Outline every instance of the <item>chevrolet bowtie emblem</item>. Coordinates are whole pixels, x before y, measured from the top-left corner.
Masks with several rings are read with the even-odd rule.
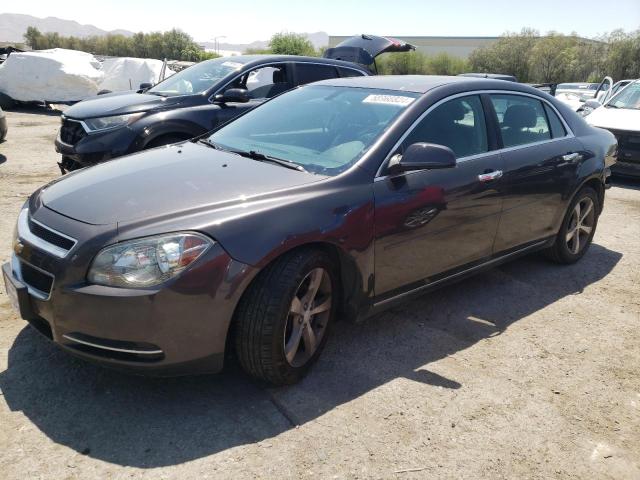
[[[24,248],[24,244],[17,240],[14,242],[13,249],[16,255],[20,255],[22,252]]]

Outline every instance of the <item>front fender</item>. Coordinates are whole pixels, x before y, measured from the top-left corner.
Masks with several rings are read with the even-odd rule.
[[[202,106],[192,107],[154,113],[145,117],[134,124],[138,134],[133,151],[142,150],[152,141],[164,135],[180,135],[189,138],[201,135],[213,129],[218,124],[220,107],[216,105],[204,105]]]

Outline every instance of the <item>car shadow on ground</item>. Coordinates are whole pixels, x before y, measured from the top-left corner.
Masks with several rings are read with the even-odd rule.
[[[9,109],[5,109],[5,112],[9,112],[25,114],[30,114],[42,116],[42,115],[49,116],[60,116],[63,111],[56,108],[50,107],[46,107],[43,105],[31,105],[27,104],[25,105],[17,105]],[[60,108],[67,108],[64,106]]]
[[[5,155],[1,154],[0,155],[0,165],[6,162],[7,158]],[[1,144],[4,142],[0,141],[0,145]]]
[[[261,387],[236,371],[216,376],[166,379],[151,379],[120,374],[74,359],[27,327],[20,332],[9,351],[8,369],[0,374],[0,387],[10,410],[21,412],[53,441],[95,458],[121,465],[145,468],[173,465],[210,455],[240,445],[253,443],[279,435],[297,424],[303,424],[396,378],[405,377],[421,383],[425,389],[440,387],[453,389],[464,388],[455,378],[446,378],[428,370],[430,363],[471,347],[479,341],[502,333],[513,323],[569,295],[576,294],[606,276],[620,260],[623,255],[594,244],[586,257],[574,266],[555,266],[539,256],[527,257],[412,301],[361,324],[337,322],[324,353],[310,375],[297,385],[278,389]]]

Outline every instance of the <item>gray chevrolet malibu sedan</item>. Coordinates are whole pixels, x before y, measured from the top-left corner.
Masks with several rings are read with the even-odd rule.
[[[110,366],[140,373],[171,375],[220,371],[228,351],[234,351],[245,371],[277,385],[300,380],[319,355],[336,318],[364,318],[408,298],[524,254],[541,250],[558,263],[571,264],[588,252],[602,207],[616,144],[613,134],[587,125],[583,119],[549,95],[518,83],[484,79],[406,76],[338,79],[305,86],[274,98],[201,139],[161,147],[70,174],[35,191],[18,216],[11,262],[2,266],[7,291],[18,311],[32,326],[72,354]]]

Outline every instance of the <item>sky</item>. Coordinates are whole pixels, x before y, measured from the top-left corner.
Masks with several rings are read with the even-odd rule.
[[[553,30],[564,33],[577,32],[580,36],[593,37],[620,28],[628,31],[640,29],[640,0],[616,0],[605,2],[601,0],[511,0],[339,0],[272,0],[268,1],[250,0],[233,1],[207,0],[193,0],[183,3],[175,0],[108,0],[99,2],[92,0],[31,0],[24,2],[6,2],[0,13],[22,13],[41,17],[52,16],[94,25],[105,30],[122,29],[145,32],[178,28],[188,33],[198,41],[208,41],[217,36],[227,36],[220,42],[245,43],[255,40],[268,40],[273,33],[282,31],[297,32],[311,32],[324,31],[331,35],[347,35],[363,33],[404,36],[497,36],[507,31],[518,31],[524,27],[532,27],[543,33]]]

